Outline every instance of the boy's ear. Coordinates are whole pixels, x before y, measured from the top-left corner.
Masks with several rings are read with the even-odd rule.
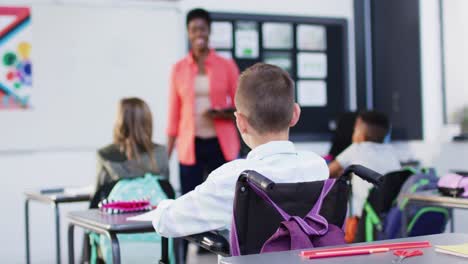
[[[236,118],[236,124],[238,129],[241,134],[243,134],[247,132],[247,121],[245,117],[245,116],[238,112],[235,112],[234,114]]]
[[[297,123],[299,121],[300,117],[301,110],[299,105],[296,103],[294,103],[293,115],[292,116],[289,127],[294,127]]]

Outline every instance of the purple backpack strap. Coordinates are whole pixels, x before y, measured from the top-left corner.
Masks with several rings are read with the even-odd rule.
[[[325,234],[328,230],[328,223],[326,219],[318,214],[321,208],[324,200],[326,196],[332,188],[334,184],[335,180],[333,179],[327,179],[324,183],[321,193],[313,208],[311,210],[305,217],[304,219],[300,217],[296,216],[291,216],[282,209],[261,189],[251,182],[247,181],[248,184],[254,192],[270,205],[275,208],[278,213],[279,213],[285,222],[292,220],[308,235],[321,235]],[[231,256],[239,256],[240,252],[235,221],[235,217],[233,217],[230,239],[231,241]],[[308,217],[317,227],[313,227],[305,221]]]
[[[274,203],[266,193],[254,184],[247,180],[248,185],[249,185],[254,192],[270,205],[273,206],[282,217],[284,221],[288,220],[292,217]],[[237,229],[235,221],[235,207],[234,209],[233,218],[231,227],[230,238],[231,244],[230,242],[231,255],[234,256],[240,256],[240,250],[237,233]]]
[[[305,217],[310,219],[317,223],[321,223],[322,227],[319,231],[318,229],[317,235],[321,235],[325,234],[328,230],[328,222],[324,217],[319,214],[322,207],[323,202],[328,193],[330,192],[334,185],[335,181],[335,179],[327,179],[324,183],[321,193],[313,208],[311,210]]]

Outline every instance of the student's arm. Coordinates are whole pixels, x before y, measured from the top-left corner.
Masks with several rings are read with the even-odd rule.
[[[232,202],[224,193],[218,189],[214,181],[209,177],[204,183],[198,186],[195,190],[190,192],[175,200],[164,200],[158,205],[157,209],[153,211],[152,222],[156,232],[166,237],[179,237],[220,229],[227,228],[226,224],[229,223],[232,213]]]
[[[353,144],[350,146],[337,156],[336,159],[329,164],[330,176],[330,178],[335,178],[340,177],[346,168],[347,167],[353,164],[353,159],[354,161],[357,151],[357,144]]]
[[[180,96],[177,91],[176,82],[176,69],[175,66],[172,70],[170,80],[169,102],[168,117],[168,125],[167,129],[168,141],[167,148],[168,146],[168,155],[170,159],[172,153],[178,133],[179,124],[180,120],[181,102]]]
[[[343,168],[337,160],[334,160],[329,164],[330,178],[337,178],[342,175],[342,174],[344,170]]]

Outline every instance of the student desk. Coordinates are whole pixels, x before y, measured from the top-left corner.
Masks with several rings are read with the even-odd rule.
[[[430,191],[426,191],[418,192],[410,194],[406,194],[402,197],[408,199],[408,203],[416,204],[426,206],[433,206],[442,207],[450,209],[468,209],[468,198],[456,198],[444,196],[440,194],[435,189]],[[453,234],[454,230],[454,222],[452,210],[449,210],[450,218],[450,230]],[[402,226],[407,226],[408,221],[407,217],[406,212],[402,212]],[[402,236],[406,236],[405,232]]]
[[[70,212],[67,216],[69,221],[68,236],[69,264],[74,264],[74,226],[78,226],[86,230],[106,235],[111,241],[113,260],[113,264],[120,264],[120,251],[117,234],[126,233],[136,233],[155,232],[151,222],[127,221],[126,219],[129,217],[141,214],[143,212],[120,214],[109,214],[99,211],[99,209],[92,209],[84,211]],[[168,239],[162,239],[162,245],[163,249],[161,254],[167,251],[167,247]],[[168,256],[163,256],[163,258]]]
[[[56,262],[61,263],[60,235],[60,223],[59,204],[68,203],[81,202],[85,202],[91,200],[91,193],[84,194],[71,194],[65,193],[63,189],[58,189],[55,191],[51,190],[35,191],[31,191],[25,192],[25,232],[26,254],[26,263],[29,264],[30,262],[30,245],[29,236],[30,238],[29,229],[29,201],[35,201],[46,204],[52,205],[54,210],[55,218],[56,246]]]
[[[289,251],[263,254],[250,255],[235,257],[223,258],[220,263],[227,264],[255,264],[259,263],[280,264],[288,263],[289,264],[302,263],[325,264],[335,264],[342,263],[351,264],[392,263],[392,260],[396,259],[392,251],[390,252],[356,256],[328,258],[310,260],[299,255],[302,250]],[[425,255],[405,259],[402,263],[411,264],[433,264],[448,263],[452,264],[459,263],[466,263],[466,259],[450,255],[435,252],[434,245],[451,245],[455,244],[468,243],[468,234],[462,234],[447,233],[435,235],[416,237],[367,243],[352,244],[354,245],[371,244],[376,244],[390,242],[428,241],[431,243],[432,247],[421,249]]]

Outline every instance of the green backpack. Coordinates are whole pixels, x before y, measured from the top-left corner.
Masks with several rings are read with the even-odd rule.
[[[155,232],[152,233],[130,234],[118,234],[117,236],[120,246],[121,263],[158,263],[161,255],[161,237]],[[121,179],[112,189],[107,198],[109,200],[118,200],[127,201],[145,198],[149,199],[152,205],[156,205],[161,201],[168,198],[166,194],[161,187],[159,181],[163,177],[153,175],[149,173],[142,177],[131,179]],[[98,247],[102,257],[106,263],[112,263],[112,249],[110,241],[106,236],[91,232],[89,233],[91,249],[90,264],[96,264],[98,257]],[[172,239],[169,239],[169,255],[170,263],[175,263],[173,244]]]

